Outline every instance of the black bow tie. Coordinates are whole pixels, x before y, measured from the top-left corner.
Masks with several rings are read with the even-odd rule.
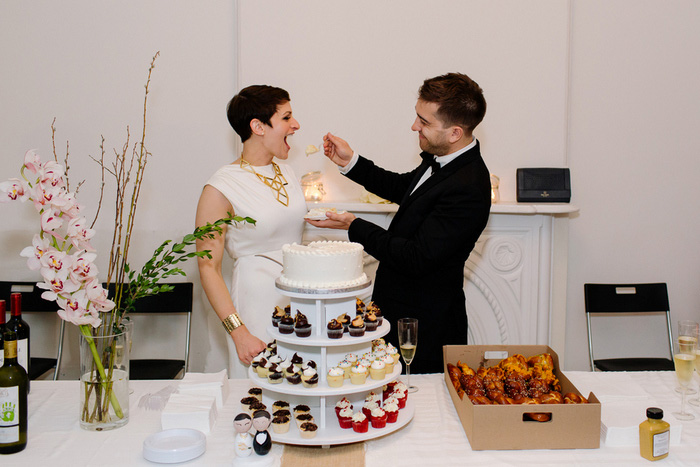
[[[432,170],[431,174],[433,174],[438,171],[441,167],[439,163],[435,158],[434,156],[426,153],[422,153],[421,156],[425,162],[428,162]]]

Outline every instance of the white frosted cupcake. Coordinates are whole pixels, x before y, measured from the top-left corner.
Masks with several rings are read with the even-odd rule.
[[[365,402],[377,402],[377,403],[381,402],[382,397],[373,391],[371,391],[371,392],[367,394],[365,398]]]
[[[342,369],[344,372],[344,378],[349,380],[351,371],[352,365],[352,363],[346,360],[342,360],[342,361],[338,363],[338,367]]]
[[[345,371],[338,367],[333,367],[328,370],[327,378],[328,386],[331,387],[341,387],[343,383],[345,376]]]
[[[386,349],[387,354],[391,356],[394,360],[395,363],[399,361],[400,355],[398,349],[391,344],[387,344]]]
[[[381,359],[381,361],[385,364],[386,372],[387,375],[391,374],[394,370],[395,363],[393,358],[389,355],[384,355]]]
[[[371,365],[369,371],[371,379],[378,380],[384,379],[386,372],[386,367],[384,363],[380,360],[375,360]]]
[[[353,364],[358,361],[357,360],[358,358],[356,354],[352,353],[347,353],[349,354],[346,354],[344,359]]]
[[[304,387],[309,388],[313,388],[318,386],[318,381],[319,379],[317,371],[313,368],[309,367],[303,371],[301,378]]]
[[[354,365],[351,370],[351,383],[357,385],[365,383],[367,376],[368,372],[367,368],[363,365]]]

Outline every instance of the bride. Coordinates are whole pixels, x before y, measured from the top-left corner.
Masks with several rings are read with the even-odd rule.
[[[282,162],[276,163],[274,159],[283,161],[288,158],[290,147],[286,139],[300,128],[298,121],[293,117],[289,94],[283,89],[264,85],[254,85],[241,90],[228,104],[227,114],[229,122],[244,143],[240,158],[216,171],[203,188],[197,207],[196,225],[201,226],[232,214],[251,217],[256,220],[255,224],[235,224],[226,228],[224,234],[212,239],[199,240],[197,250],[211,250],[212,259],[200,258],[198,264],[202,286],[210,303],[228,334],[229,374],[230,378],[247,378],[247,366],[256,355],[266,347],[266,328],[276,305],[283,307],[288,303],[276,290],[274,283],[281,271],[279,264],[257,255],[264,255],[281,260],[281,246],[287,243],[301,242],[306,204],[299,182],[290,166]],[[230,294],[222,274],[222,262],[224,249],[234,261]]]

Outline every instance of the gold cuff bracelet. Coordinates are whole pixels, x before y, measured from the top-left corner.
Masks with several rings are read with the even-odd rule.
[[[232,313],[223,320],[222,323],[224,327],[229,334],[234,330],[244,324],[240,318],[237,313]]]

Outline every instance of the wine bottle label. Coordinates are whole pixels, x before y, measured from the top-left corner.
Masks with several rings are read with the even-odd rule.
[[[0,387],[0,444],[14,443],[19,441],[19,386],[11,387]]]
[[[17,359],[19,364],[28,372],[28,339],[24,338],[26,339],[21,339],[17,340]]]

